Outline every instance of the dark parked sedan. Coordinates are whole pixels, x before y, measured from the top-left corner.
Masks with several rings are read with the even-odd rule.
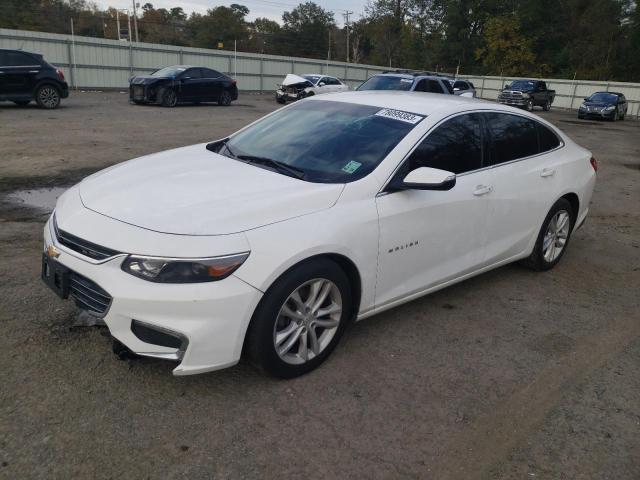
[[[48,109],[58,108],[61,98],[68,98],[69,90],[62,71],[47,63],[41,54],[33,53],[17,50],[0,49],[0,101],[11,101],[20,106],[24,106],[35,100],[40,107]]]
[[[156,103],[168,107],[173,107],[179,103],[185,103],[216,102],[220,105],[227,106],[234,100],[238,99],[238,91],[236,81],[228,76],[209,68],[183,65],[176,65],[158,70],[147,76],[135,76],[130,79],[130,100],[137,104],[148,103]]]
[[[628,108],[628,104],[625,97],[622,93],[612,92],[597,92],[586,98],[584,102],[579,108],[578,117],[582,119],[589,118],[608,119],[613,121],[620,120],[624,120]]]

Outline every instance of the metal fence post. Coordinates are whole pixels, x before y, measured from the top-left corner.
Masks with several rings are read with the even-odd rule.
[[[233,70],[233,58],[230,54],[228,57],[228,69],[227,74],[230,76]]]
[[[480,98],[484,98],[484,92],[485,78],[483,75],[482,80],[481,87]]]
[[[72,51],[71,41],[67,39],[66,44],[67,42],[67,52],[69,69],[70,77],[70,82],[73,88],[77,88],[76,82],[75,80],[75,76]]]
[[[291,63],[291,73],[295,73],[295,62],[292,58]]]
[[[183,49],[180,49],[179,52],[179,64],[184,64],[183,55]]]
[[[573,109],[573,106],[576,94],[577,88],[577,84],[574,80],[573,92],[572,93],[571,100],[570,109]]]
[[[260,78],[260,93],[262,94],[264,90],[264,61],[262,57],[260,57],[260,61],[259,63],[260,67],[259,76],[260,74],[259,80]]]

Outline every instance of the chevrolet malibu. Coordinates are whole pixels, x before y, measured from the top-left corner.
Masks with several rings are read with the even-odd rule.
[[[270,374],[284,378],[301,375],[319,366],[330,354],[351,321],[360,320],[510,262],[519,261],[538,271],[553,268],[566,252],[572,232],[586,220],[598,165],[592,156],[554,126],[532,114],[509,107],[451,95],[369,91],[313,97],[275,111],[229,137],[208,143],[157,153],[119,164],[90,176],[63,194],[45,227],[42,278],[61,298],[71,297],[79,307],[103,318],[112,336],[135,354],[178,361],[174,375],[187,375],[234,366],[244,354]]]

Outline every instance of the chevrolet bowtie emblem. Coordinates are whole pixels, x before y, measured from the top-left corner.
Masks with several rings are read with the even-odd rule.
[[[49,245],[47,248],[47,256],[51,258],[57,258],[59,257],[61,252],[54,246],[53,245]]]

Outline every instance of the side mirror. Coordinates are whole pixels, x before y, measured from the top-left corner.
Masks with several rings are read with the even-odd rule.
[[[589,97],[584,97],[584,99],[585,101],[589,101]]]
[[[506,84],[504,87],[505,89],[509,89],[511,88],[511,84]]]
[[[458,87],[453,88],[454,91],[458,91],[462,90]]]
[[[320,82],[318,85],[321,87],[325,86],[326,85],[325,82]]]
[[[420,167],[408,173],[401,181],[398,177],[391,182],[390,187],[395,190],[450,190],[456,185],[456,175],[451,172],[443,170],[427,167]]]

